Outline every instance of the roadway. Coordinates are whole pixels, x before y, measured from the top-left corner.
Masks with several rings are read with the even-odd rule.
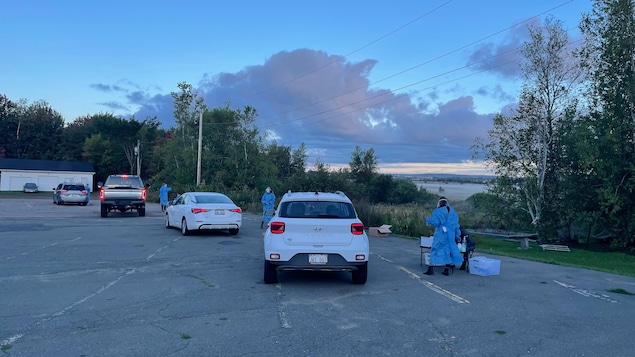
[[[111,213],[108,218],[99,218],[99,203],[92,200],[89,206],[57,206],[47,199],[17,199],[0,199],[0,352],[8,356],[518,356],[631,356],[632,325],[635,320],[635,297],[606,291],[619,288],[635,292],[635,278],[489,255],[477,250],[476,254],[501,260],[501,275],[482,277],[456,270],[451,276],[421,274],[419,241],[394,237],[370,237],[371,249],[368,280],[365,285],[352,285],[349,273],[282,272],[276,285],[263,284],[263,248],[259,214],[245,214],[240,234],[212,233],[183,237],[177,229],[166,229],[159,206],[149,203],[146,217],[138,217],[136,213]]]

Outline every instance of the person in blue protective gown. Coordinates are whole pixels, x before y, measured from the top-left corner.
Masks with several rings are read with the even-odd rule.
[[[274,209],[275,195],[270,187],[267,187],[261,199],[261,201],[263,205],[263,212],[269,209]]]
[[[159,191],[159,195],[161,208],[162,212],[165,212],[167,208],[168,204],[168,193],[173,188],[169,187],[164,182]]]
[[[265,219],[268,218],[270,219],[272,214],[271,213],[274,208],[275,200],[275,195],[270,187],[267,187],[261,199],[261,203],[263,204],[263,218],[261,222],[261,227],[262,229],[265,223]]]
[[[426,217],[426,223],[436,228],[435,229],[430,254],[430,264],[427,271],[423,274],[430,275],[434,274],[434,266],[445,266],[443,274],[447,276],[450,268],[452,269],[463,262],[463,258],[458,248],[457,244],[460,240],[461,233],[459,227],[459,218],[457,212],[448,204],[448,200],[444,197],[440,197],[437,207],[432,213],[432,217]]]

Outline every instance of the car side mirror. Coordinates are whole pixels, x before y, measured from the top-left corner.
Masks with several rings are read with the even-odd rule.
[[[97,186],[98,188],[102,188],[103,184],[103,182],[98,182]]]

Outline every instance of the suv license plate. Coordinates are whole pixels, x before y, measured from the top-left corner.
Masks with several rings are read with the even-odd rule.
[[[309,264],[323,265],[328,263],[328,255],[326,254],[309,254]]]

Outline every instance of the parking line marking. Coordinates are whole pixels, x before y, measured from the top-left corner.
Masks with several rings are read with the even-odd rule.
[[[561,286],[569,289],[573,291],[574,292],[586,297],[592,297],[596,298],[612,303],[617,303],[617,301],[612,299],[608,296],[603,294],[599,294],[585,289],[576,288],[575,286],[560,282],[556,280],[552,280],[556,283]]]
[[[278,290],[276,296],[278,312],[279,319],[281,324],[282,328],[287,328],[285,329],[291,328],[289,321],[287,317],[286,310],[284,304],[281,302],[282,298],[281,284],[277,282],[276,286],[277,290]]]
[[[470,303],[470,301],[440,287],[424,279],[415,273],[411,272],[406,268],[400,265],[399,268],[407,273],[430,289],[458,303]]]

